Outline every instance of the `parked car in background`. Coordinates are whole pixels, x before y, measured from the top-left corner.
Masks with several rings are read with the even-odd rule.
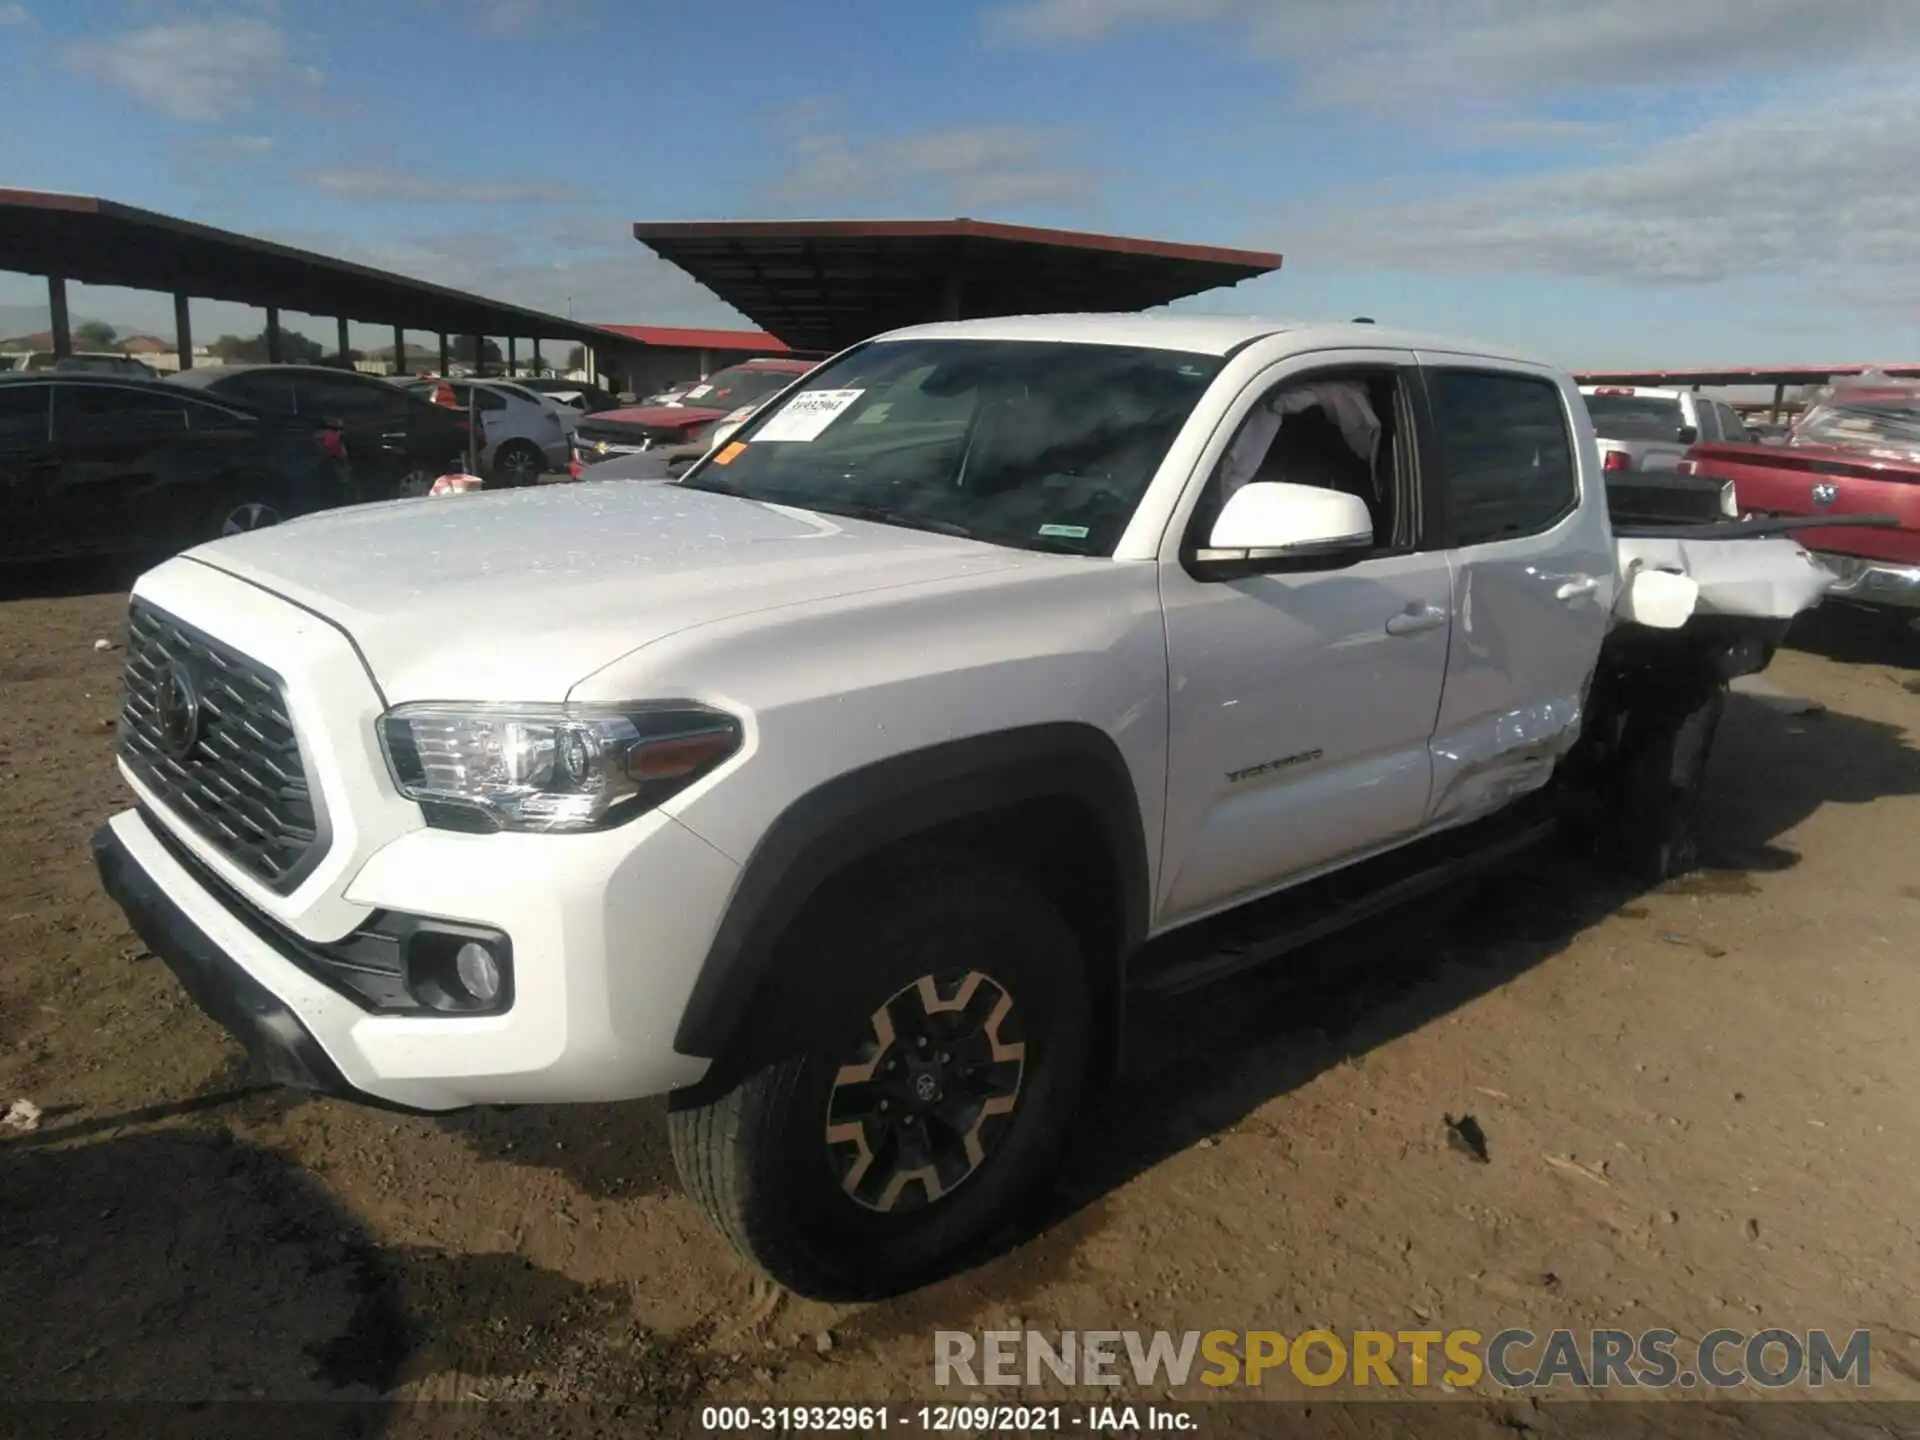
[[[1744,423],[1730,406],[1688,390],[1622,386],[1586,386],[1580,387],[1599,442],[1610,507],[1615,517],[1629,524],[1692,520],[1707,523],[1736,516],[1732,489],[1681,474],[1678,465],[1688,446],[1704,435],[1746,437]]]
[[[1731,485],[1741,513],[1793,516],[1895,516],[1900,528],[1840,528],[1803,531],[1801,540],[1836,576],[1829,598],[1920,616],[1920,382],[1871,373],[1836,382],[1797,419],[1783,445],[1702,442],[1688,450],[1680,465],[1685,472],[1709,483]]]
[[[60,358],[51,351],[22,352],[0,360],[11,359],[13,372],[93,373],[121,375],[144,379],[160,379],[159,372],[139,359],[119,352],[103,351],[81,351]]]
[[[482,429],[476,466],[495,488],[517,488],[538,484],[542,472],[567,468],[569,437],[575,418],[566,408],[514,382],[502,380],[424,379],[404,388],[461,411],[472,410]]]
[[[463,463],[468,446],[467,419],[377,377],[329,367],[286,364],[238,364],[195,368],[167,378],[168,383],[279,414],[335,424],[343,433],[347,455],[359,492],[367,500],[424,496],[439,475]]]
[[[592,414],[619,408],[621,403],[613,394],[597,386],[563,378],[523,378],[516,382],[529,389],[547,396],[584,414]]]
[[[676,402],[623,408],[584,418],[574,430],[572,472],[577,476],[587,467],[615,455],[633,455],[661,446],[703,445],[708,432],[737,411],[758,405],[781,391],[815,367],[813,361],[772,358],[748,361],[725,369],[690,387]]]
[[[355,500],[339,430],[192,393],[164,382],[65,372],[15,372],[0,375],[0,560],[23,561],[74,555],[172,550]]]

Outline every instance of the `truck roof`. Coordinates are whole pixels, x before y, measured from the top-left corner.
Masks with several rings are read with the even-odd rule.
[[[1682,400],[1689,392],[1680,388],[1601,384],[1579,386],[1582,395],[1619,395],[1660,399]]]
[[[1335,348],[1391,348],[1466,355],[1540,366],[1539,360],[1498,345],[1372,324],[1260,317],[1158,312],[1025,315],[923,324],[891,331],[877,338],[1023,340],[1120,345],[1222,356],[1249,342],[1283,334],[1301,351]]]

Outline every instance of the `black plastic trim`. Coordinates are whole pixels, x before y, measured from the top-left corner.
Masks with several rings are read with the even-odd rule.
[[[1056,722],[948,742],[875,763],[831,780],[794,802],[768,829],[746,864],[675,1033],[674,1049],[690,1057],[719,1058],[735,1043],[759,999],[778,940],[824,884],[850,865],[943,825],[1038,800],[1064,798],[1083,803],[1100,822],[1118,884],[1116,929],[1121,938],[1118,955],[1098,959],[1115,967],[1115,983],[1146,934],[1149,878],[1145,837],[1130,772],[1110,735],[1088,724]]]
[[[158,845],[235,918],[286,960],[364,1010],[377,1014],[466,1018],[507,1013],[515,999],[512,940],[500,930],[399,912],[378,911],[347,937],[328,943],[310,941],[266,915],[222,879],[143,806],[139,811]],[[417,1001],[408,988],[407,946],[422,931],[481,941],[493,950],[502,970],[502,995],[489,1007],[461,1010],[441,1010]],[[381,1004],[348,976],[368,977],[361,984],[384,980],[387,992],[409,994],[409,1004]]]
[[[294,1011],[251,976],[191,920],[137,862],[109,824],[97,829],[90,846],[105,892],[121,907],[142,943],[172,971],[195,1004],[239,1041],[278,1083],[349,1099],[377,1108],[405,1113],[430,1113],[381,1099],[351,1085]]]

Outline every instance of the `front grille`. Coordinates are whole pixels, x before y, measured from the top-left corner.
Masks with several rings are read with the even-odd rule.
[[[266,668],[153,607],[134,600],[129,609],[125,699],[119,729],[119,749],[124,760],[165,808],[247,873],[281,892],[294,888],[324,851],[324,821],[309,783],[279,678]],[[182,690],[194,699],[186,707],[177,703]],[[182,722],[182,712],[195,711],[191,724]]]

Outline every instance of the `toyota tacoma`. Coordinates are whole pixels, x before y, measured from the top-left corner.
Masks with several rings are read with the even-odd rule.
[[[94,838],[103,884],[196,1000],[285,1082],[412,1111],[669,1096],[671,1144],[688,1190],[741,1252],[797,1292],[840,1297],[894,1293],[951,1269],[1059,1152],[1086,1088],[1116,1072],[1124,1007],[1263,963],[1362,914],[1458,880],[1569,823],[1614,836],[1619,858],[1656,877],[1688,863],[1687,813],[1729,677],[1763,668],[1791,618],[1818,602],[1830,579],[1792,539],[1705,525],[1616,532],[1590,419],[1570,376],[1497,349],[1367,326],[1113,315],[980,320],[899,330],[851,348],[790,385],[677,481],[592,484],[355,508],[204,546],[144,574],[131,595],[118,764],[137,801]]]

